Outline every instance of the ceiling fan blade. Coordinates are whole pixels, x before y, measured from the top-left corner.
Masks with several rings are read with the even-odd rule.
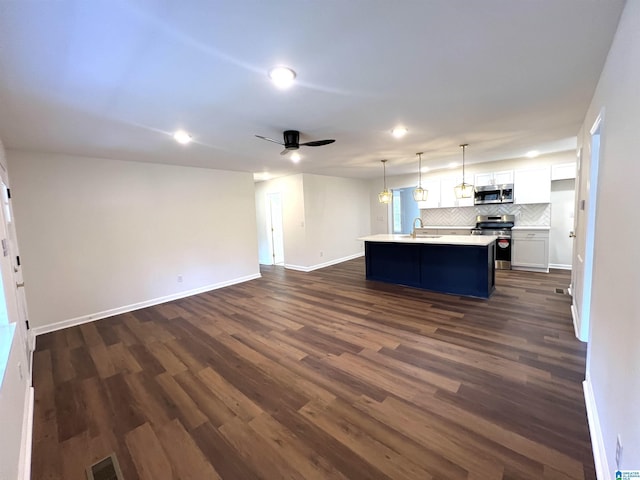
[[[333,143],[335,142],[335,139],[327,139],[325,140],[312,141],[308,142],[302,143],[300,145],[316,147],[317,146],[321,146]]]
[[[275,143],[280,145],[284,145],[284,143],[280,141],[276,140],[266,137],[259,135],[254,135],[258,138]]]

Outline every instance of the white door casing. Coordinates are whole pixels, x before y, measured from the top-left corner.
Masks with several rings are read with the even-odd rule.
[[[2,203],[0,210],[0,257],[2,272],[2,279],[9,318],[16,323],[16,333],[20,340],[20,344],[23,345],[26,364],[26,375],[30,384],[31,372],[31,354],[33,347],[30,335],[27,327],[28,315],[21,267],[18,260],[19,255],[8,186],[0,179],[0,192]]]
[[[584,147],[579,150],[578,165],[578,177],[576,187],[576,201],[574,231],[575,232],[573,254],[572,287],[573,302],[571,307],[576,337],[583,342],[589,341],[589,328],[593,259],[595,251],[595,222],[597,202],[597,190],[601,132],[603,125],[603,112],[601,112],[590,131],[589,140],[586,144],[586,153]]]

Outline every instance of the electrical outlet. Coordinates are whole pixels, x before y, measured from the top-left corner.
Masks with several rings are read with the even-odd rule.
[[[323,251],[320,251],[320,257],[323,257]]]
[[[24,378],[22,367],[21,363],[19,362],[18,361],[17,368],[18,366],[18,371],[20,380],[23,380]]]
[[[622,442],[621,437],[618,433],[617,437],[616,446],[616,453],[615,457],[616,461],[616,469],[620,470],[620,466],[622,451],[623,447],[622,446]]]
[[[183,274],[182,276],[181,274],[177,276],[177,281],[178,283],[182,283],[183,281]]]

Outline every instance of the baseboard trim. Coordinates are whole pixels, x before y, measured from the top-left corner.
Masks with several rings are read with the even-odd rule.
[[[550,270],[551,269],[572,270],[572,265],[568,264],[556,264],[550,263],[549,266]]]
[[[590,433],[597,480],[611,480],[610,471],[608,464],[599,418],[596,406],[594,394],[590,380],[588,378],[583,382],[583,386],[589,429]]]
[[[581,338],[578,325],[579,321],[579,318],[575,304],[572,303],[570,308],[571,312],[574,329],[574,331],[576,338],[582,342],[587,342],[587,339],[585,339]]]
[[[364,252],[359,252],[359,253],[326,262],[310,266],[301,266],[293,264],[284,264],[285,268],[289,269],[303,272],[307,273],[312,271],[330,266],[364,256]]]
[[[29,480],[31,476],[32,442],[33,436],[34,395],[34,388],[29,386],[25,401],[25,410],[23,419],[22,438],[20,457],[20,462],[18,474],[19,480]]]
[[[549,268],[538,267],[528,266],[515,266],[512,264],[511,268],[512,270],[523,271],[528,271],[542,273],[549,273]]]
[[[58,322],[43,326],[35,327],[32,330],[34,335],[36,336],[71,327],[132,311],[187,297],[233,285],[260,278],[262,274],[258,273],[210,285],[205,286],[190,290],[148,300],[129,305],[82,316]]]

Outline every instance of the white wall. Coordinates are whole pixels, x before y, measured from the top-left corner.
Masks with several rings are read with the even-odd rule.
[[[551,181],[551,208],[549,250],[549,262],[551,268],[561,268],[570,269],[572,262],[572,255],[573,239],[569,237],[569,234],[574,228],[575,186],[575,179]]]
[[[595,94],[584,121],[583,128],[584,135],[578,142],[586,146],[589,142],[589,131],[600,111],[604,108],[604,121],[602,128],[595,236],[595,247],[591,304],[591,326],[587,363],[587,378],[592,387],[610,475],[602,478],[614,478],[611,473],[615,466],[616,435],[620,434],[623,442],[622,469],[640,469],[640,358],[639,351],[640,329],[640,311],[638,297],[640,290],[640,226],[638,208],[640,197],[638,186],[640,171],[638,133],[640,129],[640,11],[640,1],[628,1],[625,8]]]
[[[257,183],[255,189],[260,263],[272,264],[267,227],[267,194],[272,193],[280,193],[282,198],[284,241],[284,261],[286,267],[303,270],[309,270],[340,261],[363,253],[362,242],[355,240],[360,236],[369,234],[369,182],[364,180],[305,174],[299,174]]]
[[[370,229],[369,182],[365,180],[333,177],[317,175],[303,174],[304,186],[305,213],[307,232],[306,256],[304,266],[310,266],[332,262],[364,253],[363,242],[356,239],[369,234]]]
[[[27,297],[32,326],[41,328],[69,320],[99,316],[125,308],[239,281],[259,275],[252,176],[248,173],[233,172],[62,155],[44,154],[8,150],[7,154],[12,179],[14,210],[23,263]],[[183,275],[183,282],[178,284],[177,275]]]

